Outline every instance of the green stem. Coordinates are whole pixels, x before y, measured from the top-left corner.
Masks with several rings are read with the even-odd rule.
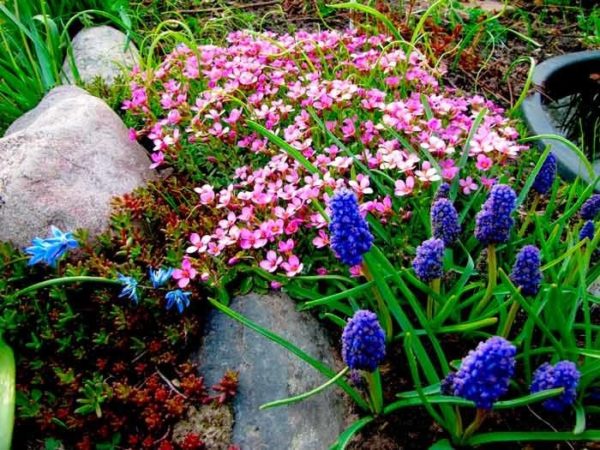
[[[16,366],[13,352],[10,346],[4,342],[0,333],[0,450],[10,450],[13,432],[16,392]]]
[[[474,311],[474,315],[476,315],[483,311],[492,297],[497,281],[497,262],[496,249],[494,244],[490,244],[487,248],[488,272],[488,282],[486,290],[484,296],[476,307]]]
[[[430,294],[427,301],[427,319],[432,320],[434,316],[438,309],[438,304]],[[437,294],[441,293],[440,292],[441,278],[437,278],[432,280],[430,285],[433,291]]]
[[[505,338],[508,338],[512,325],[515,319],[517,313],[519,309],[519,303],[515,300],[513,300],[511,307],[509,311],[507,319],[505,323],[502,331],[500,335],[501,336]]]
[[[64,277],[47,280],[31,285],[23,289],[18,291],[13,294],[15,298],[33,291],[57,285],[80,283],[85,283],[90,282],[117,285],[122,286],[122,283],[118,280],[101,277],[87,276],[73,276],[71,277]]]
[[[531,222],[531,216],[536,213],[537,207],[540,199],[540,195],[536,195],[529,210],[521,227],[519,230],[518,235],[519,237],[523,237],[523,236]]]
[[[487,415],[487,411],[478,407],[475,418],[472,423],[468,426],[463,435],[463,440],[467,439],[475,433],[480,427],[483,423]]]
[[[378,316],[382,322],[383,326],[386,336],[386,341],[390,341],[393,336],[393,330],[392,319],[389,311],[384,301],[378,288],[374,286],[372,289],[372,291],[377,302]],[[363,262],[362,266],[364,274],[369,281],[375,281],[369,266],[366,262]]]
[[[363,372],[365,378],[367,382],[370,399],[371,404],[373,409],[373,413],[377,415],[383,411],[383,393],[382,389],[380,373],[379,369],[377,369],[373,372]]]

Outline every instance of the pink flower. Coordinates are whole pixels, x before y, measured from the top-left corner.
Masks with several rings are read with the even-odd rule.
[[[289,239],[285,241],[280,241],[278,245],[278,250],[283,253],[290,253],[294,250],[295,243],[293,239]]]
[[[484,171],[488,170],[492,167],[493,163],[491,159],[484,154],[479,153],[477,156],[477,160],[476,165],[477,169]]]
[[[320,267],[316,269],[316,273],[319,275],[325,275],[329,272],[328,271],[325,267]]]
[[[329,237],[325,231],[319,229],[318,236],[314,238],[312,242],[315,247],[318,248],[323,248],[329,245]]]
[[[156,168],[164,163],[165,157],[164,153],[162,151],[158,151],[151,154],[151,160],[154,162],[150,165],[150,169],[152,169]]]
[[[282,283],[275,281],[271,281],[270,285],[271,289],[276,290],[277,290],[281,289],[282,285]]]
[[[211,185],[206,184],[199,188],[194,188],[194,191],[199,194],[200,198],[200,203],[204,205],[208,205],[214,202],[215,198],[215,194],[213,189]]]
[[[360,196],[367,194],[372,194],[373,190],[370,186],[370,182],[369,177],[363,174],[359,174],[356,176],[356,180],[352,180],[348,183],[351,188]]]
[[[495,184],[497,180],[494,178],[487,178],[482,176],[480,179],[481,182],[484,187],[489,190]]]
[[[349,271],[352,277],[359,277],[363,275],[362,266],[362,264],[358,264],[360,265],[356,265],[349,268]]]
[[[282,257],[277,255],[275,251],[268,251],[265,259],[259,263],[261,268],[269,272],[275,272],[283,260]]]
[[[190,241],[192,245],[186,249],[186,253],[192,253],[197,252],[201,253],[205,253],[211,240],[211,235],[206,235],[201,238],[197,233],[192,233],[190,236]]]
[[[286,274],[288,277],[292,277],[296,275],[303,269],[303,265],[300,261],[298,257],[292,254],[287,261],[282,263],[281,266],[285,271],[286,269]]]
[[[442,178],[448,181],[454,179],[459,172],[459,168],[455,166],[454,160],[448,159],[440,162],[439,164],[442,170]]]
[[[129,128],[128,132],[128,136],[131,141],[136,141],[138,137],[137,131],[133,128]]]
[[[395,183],[395,195],[400,196],[400,197],[410,195],[413,191],[415,182],[414,177],[410,176],[405,181],[401,180],[397,180]]]
[[[431,182],[442,180],[440,176],[435,168],[431,167],[431,163],[429,161],[425,161],[422,165],[422,170],[415,170],[415,174],[419,179],[421,181],[426,183]]]
[[[459,183],[463,193],[468,196],[471,192],[476,190],[478,186],[469,175],[467,178],[459,180]]]
[[[181,267],[173,271],[172,278],[178,281],[178,286],[183,289],[184,288],[196,277],[197,273],[196,269],[193,268],[190,260],[186,257],[184,257]]]

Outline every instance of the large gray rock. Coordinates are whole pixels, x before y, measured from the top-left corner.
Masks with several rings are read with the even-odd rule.
[[[233,442],[245,450],[316,450],[327,449],[344,429],[346,403],[340,389],[335,386],[305,401],[293,405],[258,411],[261,404],[306,392],[324,383],[327,379],[309,365],[283,348],[217,311],[212,311],[208,317],[204,342],[199,355],[200,371],[209,386],[218,382],[228,368],[239,372],[239,389],[233,403],[234,417]],[[296,312],[294,303],[288,296],[272,294],[263,296],[253,294],[232,300],[231,308],[293,343],[310,355],[333,367],[341,368],[335,357],[339,350],[332,347],[319,323],[309,314]]]
[[[74,61],[82,81],[88,83],[99,76],[109,85],[113,83],[116,77],[124,70],[130,69],[139,62],[139,53],[133,42],[127,40],[127,36],[120,31],[109,26],[98,26],[83,29],[74,37],[72,44]],[[68,56],[63,63],[63,72],[67,82],[75,83]]]
[[[0,198],[0,241],[9,241],[23,247],[35,236],[47,237],[50,224],[65,230],[88,228],[92,235],[102,232],[108,223],[111,197],[129,192],[153,176],[145,150],[138,144],[129,140],[127,129],[116,114],[101,100],[76,87],[64,86],[51,90],[36,108],[23,116],[10,126],[4,138],[0,138]]]

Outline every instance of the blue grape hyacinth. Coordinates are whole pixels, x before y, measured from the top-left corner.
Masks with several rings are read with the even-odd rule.
[[[516,195],[513,189],[506,185],[498,184],[493,186],[488,197],[481,210],[476,217],[475,237],[484,245],[490,245],[508,242],[511,230],[514,224],[514,220],[511,216],[516,208]]]
[[[450,246],[458,240],[461,230],[458,214],[454,206],[451,201],[445,198],[440,198],[434,202],[431,208],[430,215],[433,237],[443,240],[445,246]]]
[[[373,237],[370,231],[367,223],[360,213],[357,199],[354,193],[348,190],[340,190],[333,197],[330,204],[331,212],[331,221],[329,225],[329,229],[331,234],[331,246],[337,257],[345,264],[353,266],[361,263],[364,254],[370,250],[373,242]]]
[[[191,292],[188,292],[179,289],[170,291],[165,295],[166,301],[167,299],[166,309],[169,310],[175,306],[179,312],[179,313],[183,313],[184,309],[189,306],[190,302]]]
[[[80,244],[73,238],[73,234],[69,232],[64,233],[55,226],[51,226],[51,236],[45,239],[37,237],[32,240],[32,245],[26,248],[25,251],[31,257],[27,265],[33,265],[41,262],[53,267],[55,267],[59,259],[71,249],[77,248]]]
[[[600,194],[595,194],[585,201],[580,210],[580,215],[583,220],[594,220],[600,212]]]
[[[172,275],[174,270],[173,268],[160,268],[156,270],[149,268],[149,277],[153,287],[158,288],[162,286],[168,282]]]
[[[556,177],[557,171],[557,162],[556,158],[553,153],[549,153],[541,168],[536,177],[532,185],[532,189],[539,193],[543,195],[548,193],[551,188]]]
[[[119,273],[118,276],[119,281],[124,285],[119,295],[119,298],[123,298],[126,297],[133,301],[136,305],[139,301],[138,286],[138,282],[135,278],[126,276]]]
[[[508,391],[509,383],[515,371],[516,361],[516,347],[502,337],[494,336],[479,344],[475,350],[471,350],[468,355],[464,358],[458,371],[448,376],[444,385],[447,392],[474,402],[479,409],[490,410],[495,402]]]
[[[595,225],[593,221],[589,220],[587,220],[581,229],[579,235],[579,239],[583,241],[586,237],[587,238],[591,241],[593,239],[595,232]]]
[[[570,361],[560,361],[553,366],[548,363],[542,364],[534,373],[531,388],[531,394],[545,390],[563,387],[565,391],[558,396],[548,399],[541,404],[547,410],[553,412],[561,412],[573,404],[575,400],[577,388],[580,377],[580,373],[575,364]]]
[[[419,279],[425,282],[429,282],[435,279],[442,277],[443,273],[444,243],[441,239],[432,238],[425,241],[417,248],[415,257],[412,264],[416,274]]]
[[[449,184],[444,182],[445,183],[441,183],[439,187],[434,196],[433,200],[434,202],[439,199],[445,198],[445,199],[449,198],[451,188]]]
[[[343,331],[342,338],[342,357],[347,366],[352,370],[364,370],[370,372],[375,371],[384,358],[386,353],[385,344],[385,333],[381,326],[375,313],[367,310],[358,310],[348,322]]]
[[[523,295],[534,296],[539,292],[542,279],[542,274],[540,269],[541,261],[540,252],[538,248],[532,245],[527,245],[521,249],[516,258],[516,260],[511,272],[510,278],[516,286],[520,288]]]

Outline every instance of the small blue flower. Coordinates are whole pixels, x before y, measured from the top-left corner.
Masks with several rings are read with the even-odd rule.
[[[168,282],[172,275],[174,268],[160,268],[156,270],[149,268],[149,277],[153,287],[158,288],[162,286]]]
[[[459,222],[458,214],[454,206],[451,201],[445,198],[440,198],[433,203],[430,213],[431,224],[434,237],[444,241],[445,246],[449,246],[455,243],[460,236],[461,228]]]
[[[138,289],[138,282],[135,278],[131,277],[125,276],[119,273],[118,275],[119,281],[124,285],[119,295],[119,299],[120,298],[126,297],[130,299],[136,304],[137,304],[139,300]]]
[[[343,331],[342,338],[342,357],[347,366],[352,370],[364,370],[370,372],[374,372],[385,356],[385,333],[380,325],[376,315],[372,312],[367,310],[358,310],[348,322]]]
[[[558,396],[544,401],[541,405],[547,410],[553,412],[561,412],[574,403],[576,396],[576,392],[580,377],[580,373],[575,364],[570,361],[560,361],[553,366],[548,363],[542,364],[534,373],[531,388],[531,393],[534,393],[555,388],[564,388],[564,392]]]
[[[533,189],[540,194],[544,195],[550,190],[556,177],[557,171],[557,162],[556,158],[553,153],[549,153],[548,157],[545,160],[532,185],[532,189]]]
[[[594,220],[600,212],[600,194],[596,194],[585,201],[580,210],[580,214],[583,220]]]
[[[165,296],[167,302],[166,309],[169,310],[174,306],[176,306],[179,313],[183,313],[184,309],[189,306],[191,293],[178,289],[167,292]]]
[[[412,262],[413,268],[418,278],[425,282],[429,282],[435,279],[442,277],[443,273],[444,243],[441,239],[432,238],[423,242],[416,250],[416,256]]]
[[[471,351],[462,361],[459,370],[454,374],[450,374],[446,379],[444,386],[446,392],[450,392],[457,396],[473,401],[478,408],[490,410],[495,402],[508,391],[510,379],[514,374],[516,363],[516,347],[502,337],[494,336],[484,342],[480,342],[476,349]]]
[[[79,243],[73,237],[71,232],[64,233],[56,227],[52,225],[51,230],[51,237],[44,239],[37,237],[32,240],[32,246],[26,248],[25,252],[31,256],[28,265],[33,265],[42,262],[54,268],[58,260],[70,249],[77,248]]]
[[[595,231],[595,226],[593,221],[589,220],[587,220],[581,230],[580,229],[579,239],[582,240],[586,238],[591,241],[594,237]]]
[[[476,217],[475,237],[484,245],[489,245],[508,242],[511,230],[514,224],[514,220],[511,216],[516,208],[516,195],[513,189],[506,185],[498,184],[493,186],[488,197],[481,210]]]
[[[370,231],[367,223],[360,213],[357,199],[354,193],[348,190],[340,190],[333,197],[330,204],[331,212],[331,221],[329,225],[329,229],[331,234],[331,248],[339,259],[345,264],[352,266],[362,263],[363,254],[369,251],[373,242],[373,237]]]
[[[535,296],[539,291],[542,279],[540,267],[541,263],[540,253],[539,249],[532,245],[527,245],[521,249],[516,258],[510,277],[517,287],[520,287],[523,295]]]

